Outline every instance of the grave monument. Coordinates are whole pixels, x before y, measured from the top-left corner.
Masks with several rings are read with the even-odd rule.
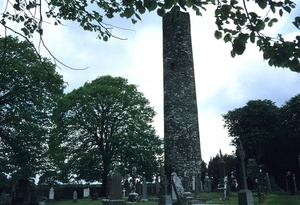
[[[242,143],[239,139],[237,142],[237,147],[236,154],[238,159],[240,172],[240,190],[238,193],[238,205],[254,205],[252,193],[247,187],[246,174],[244,161],[245,157],[245,152],[243,149]]]
[[[103,199],[102,202],[103,205],[125,205],[125,201],[122,198],[122,183],[121,185],[122,178],[121,174],[119,172],[118,168],[114,168],[113,172],[111,169],[107,177],[107,199]]]
[[[171,173],[176,172],[178,176],[183,177],[185,172],[192,176],[198,177],[201,173],[201,156],[199,130],[195,82],[194,71],[191,37],[190,18],[189,14],[182,12],[179,19],[174,19],[174,15],[172,11],[163,16],[163,67],[164,101],[164,125],[165,167],[166,175],[170,181]]]

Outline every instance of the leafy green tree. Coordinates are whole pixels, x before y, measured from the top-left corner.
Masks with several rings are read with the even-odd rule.
[[[215,23],[217,27],[215,34],[216,39],[221,39],[232,44],[231,57],[243,54],[246,48],[248,42],[255,43],[263,53],[263,57],[267,60],[270,66],[287,67],[294,71],[300,72],[299,60],[300,56],[299,48],[300,44],[300,37],[298,34],[293,41],[286,41],[281,34],[275,37],[265,35],[264,30],[268,27],[272,27],[285,13],[290,13],[296,6],[295,2],[288,0],[256,0],[254,2],[244,0],[240,1],[236,0],[206,0],[202,1],[194,0],[165,0],[161,1],[153,0],[124,0],[120,1],[102,0],[55,0],[41,1],[28,0],[30,1],[19,0],[12,3],[8,0],[6,0],[7,4],[0,20],[0,24],[4,27],[26,37],[30,37],[37,31],[41,36],[43,32],[42,24],[45,16],[54,20],[56,25],[60,24],[65,20],[77,21],[82,28],[86,30],[99,33],[98,37],[106,41],[114,35],[110,32],[110,28],[104,21],[118,16],[128,18],[134,23],[141,19],[141,15],[148,10],[149,12],[156,11],[159,16],[164,16],[166,12],[172,10],[175,19],[180,18],[180,10],[189,11],[194,11],[197,15],[201,15],[209,6],[213,6],[215,10]],[[292,22],[298,30],[300,27],[300,17],[298,14]],[[23,24],[20,31],[16,31],[10,23],[11,21],[18,24]]]
[[[300,154],[300,128],[299,124],[300,120],[300,93],[284,103],[285,104],[280,108],[281,114],[281,124],[282,122],[280,136],[273,142],[277,144],[276,145],[273,157],[280,160],[280,166],[277,165],[276,169],[281,175],[286,174],[287,171],[291,171],[292,173],[296,173],[296,176],[300,176],[300,165],[298,157]],[[296,177],[298,182],[297,187],[300,183],[299,177]],[[277,151],[280,150],[280,152]]]
[[[157,160],[158,155],[162,154],[162,140],[157,136],[151,123],[155,114],[153,108],[149,106],[149,102],[141,93],[137,91],[137,85],[128,84],[126,79],[119,77],[104,76],[98,78],[71,92],[66,94],[55,113],[57,128],[57,133],[51,141],[53,145],[55,157],[61,158],[58,161],[68,175],[76,180],[84,180],[88,182],[98,181],[102,180],[102,196],[105,192],[107,175],[114,166],[119,166],[123,173],[130,173],[132,166],[136,166],[140,175],[143,172],[151,176],[156,170],[158,165]]]
[[[21,42],[16,38],[10,36],[0,39],[0,114],[0,172],[7,174],[15,181],[21,180],[25,181],[34,176],[48,165],[46,155],[48,137],[52,126],[51,117],[53,110],[56,106],[59,98],[63,93],[64,84],[61,76],[55,71],[55,65],[45,58],[41,58],[35,52],[28,42]]]
[[[233,137],[232,143],[235,144],[237,139],[241,139],[246,155],[246,159],[255,157],[259,165],[265,165],[266,172],[268,172],[275,177],[276,182],[281,188],[285,188],[285,180],[286,172],[290,171],[298,176],[300,175],[299,168],[299,162],[298,157],[300,153],[300,142],[299,133],[300,129],[299,125],[300,115],[300,95],[297,95],[286,102],[283,106],[279,108],[270,100],[263,100],[249,101],[244,107],[235,109],[222,116],[225,122],[224,127],[228,129],[229,137]],[[297,186],[300,182],[297,178]]]
[[[215,157],[211,158],[208,164],[207,172],[209,177],[213,177],[211,179],[213,180],[212,184],[213,188],[217,188],[217,186],[219,182],[219,168],[218,163],[220,160],[220,154],[217,154]],[[226,154],[221,156],[225,163],[225,171],[229,181],[231,181],[231,173],[234,172],[235,172],[236,166],[236,158],[234,155],[230,155]],[[206,175],[202,176],[202,181],[203,181],[205,176]]]
[[[279,108],[272,101],[268,100],[250,100],[244,107],[235,109],[226,113],[227,114],[222,115],[224,122],[224,126],[228,131],[228,135],[233,138],[231,142],[236,146],[237,139],[240,139],[243,145],[246,155],[246,159],[251,158],[255,158],[259,164],[265,162],[264,157],[264,153],[268,151],[267,147],[269,146],[269,140],[273,138],[277,134],[280,123],[280,115]]]

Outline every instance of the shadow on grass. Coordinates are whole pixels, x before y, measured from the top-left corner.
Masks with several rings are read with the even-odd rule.
[[[252,195],[253,195],[254,205],[261,205],[259,204],[266,205],[300,205],[300,193],[295,193],[295,195],[290,195],[289,193],[283,192],[274,192],[266,195],[265,198],[264,202],[261,203],[259,202],[257,192],[253,192]],[[207,204],[230,205],[238,205],[238,194],[234,192],[231,192],[230,196],[229,196],[224,200],[222,200],[223,194],[219,192],[212,192],[210,193],[200,193],[200,198],[203,202],[203,204]],[[90,199],[78,199],[76,204],[72,202],[74,201],[70,200],[56,201],[47,202],[47,205],[73,205],[71,204],[78,205],[102,205],[102,199],[104,198],[98,198],[100,199],[94,201]],[[128,204],[141,205],[154,205],[158,204],[158,202],[150,199],[155,197],[149,195],[149,201],[147,202],[128,203]],[[127,202],[127,198],[124,198],[125,202]],[[174,201],[173,205],[177,205],[176,201],[175,203]]]

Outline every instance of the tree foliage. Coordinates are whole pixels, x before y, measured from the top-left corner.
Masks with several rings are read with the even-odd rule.
[[[124,0],[120,1],[110,0],[53,0],[45,1],[41,0],[37,1],[33,0],[20,0],[13,2],[6,0],[6,7],[0,20],[1,25],[16,32],[26,37],[30,37],[36,32],[42,36],[43,32],[42,24],[45,17],[53,19],[55,25],[61,24],[66,20],[76,21],[85,30],[97,32],[99,38],[106,41],[113,36],[110,31],[110,27],[104,21],[118,16],[130,19],[134,23],[141,19],[141,15],[147,11],[151,12],[156,11],[159,16],[164,16],[166,12],[172,11],[174,15],[174,20],[180,18],[181,10],[188,11],[193,11],[198,15],[202,15],[202,12],[212,5],[215,11],[215,23],[217,28],[214,34],[216,38],[232,44],[231,57],[243,54],[246,48],[248,42],[255,43],[263,53],[264,59],[268,61],[269,65],[278,67],[289,68],[293,71],[300,72],[299,60],[300,54],[300,37],[298,34],[293,41],[286,40],[279,33],[277,37],[268,36],[264,34],[265,27],[271,27],[286,13],[290,13],[296,6],[295,2],[288,0],[281,1],[275,0],[255,0],[253,5],[251,1],[245,0],[241,1],[233,0],[206,0],[202,1],[194,0],[165,0],[161,1],[153,0]],[[296,16],[292,22],[297,29],[300,29],[300,16]],[[21,31],[16,31],[10,22],[22,24]]]
[[[55,71],[55,65],[45,58],[40,58],[35,52],[28,42],[22,42],[15,38],[9,36],[5,38],[0,38],[0,97],[0,172],[7,174],[16,179],[25,179],[32,177],[47,166],[47,161],[46,154],[48,137],[52,126],[51,119],[52,112],[63,93],[64,84],[61,76]]]
[[[279,109],[272,101],[268,100],[250,100],[244,107],[235,109],[232,111],[228,111],[228,113],[223,115],[222,116],[225,123],[224,126],[228,131],[229,137],[233,137],[232,144],[236,146],[237,142],[237,139],[240,139],[243,145],[244,149],[247,154],[247,158],[256,158],[258,163],[262,162],[262,158],[264,153],[265,147],[264,147],[268,142],[269,139],[273,137],[278,130],[278,126],[280,121],[279,114]]]
[[[299,122],[300,118],[300,94],[288,100],[283,106],[277,107],[271,100],[253,100],[248,102],[246,106],[229,111],[223,115],[224,127],[228,129],[229,137],[233,138],[232,143],[236,145],[236,140],[241,139],[246,155],[246,160],[250,158],[255,158],[258,164],[266,166],[266,171],[272,174],[276,179],[278,184],[284,189],[285,183],[285,175],[288,170],[299,175],[299,165],[298,156],[300,152]]]
[[[57,128],[57,134],[54,134],[51,141],[54,150],[53,154],[61,160],[60,166],[69,171],[69,175],[76,179],[84,180],[90,182],[102,180],[104,189],[106,186],[106,177],[109,171],[115,166],[119,166],[122,172],[128,174],[133,166],[136,166],[140,174],[143,172],[150,176],[156,171],[158,163],[156,159],[162,152],[162,140],[155,134],[155,130],[151,124],[155,113],[152,107],[149,106],[149,101],[138,91],[136,85],[128,84],[126,79],[120,77],[102,76],[67,94],[63,99],[55,113]]]

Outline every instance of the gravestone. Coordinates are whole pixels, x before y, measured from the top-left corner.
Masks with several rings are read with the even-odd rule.
[[[49,193],[49,198],[50,202],[52,200],[54,200],[54,191],[53,187],[51,187]]]
[[[239,164],[240,176],[240,190],[238,193],[238,204],[241,205],[254,205],[252,193],[247,187],[246,177],[245,164],[244,165],[245,153],[241,142],[238,138],[237,145],[236,156],[237,156]]]
[[[141,201],[146,202],[148,201],[147,194],[147,183],[145,177],[143,177],[142,190],[142,197]]]
[[[221,150],[220,151],[220,158],[218,162],[217,162],[219,174],[219,181],[218,188],[220,189],[224,189],[224,184],[225,170],[225,166],[226,164],[222,157]]]
[[[159,200],[158,205],[172,205],[172,201],[171,197],[167,194],[167,190],[169,183],[168,179],[167,178],[164,173],[163,167],[161,165],[160,170],[160,181],[159,196]]]
[[[155,183],[155,191],[156,195],[159,195],[159,191],[160,183],[159,184],[158,176],[156,176]]]
[[[73,203],[77,203],[77,192],[75,190],[73,193]]]
[[[129,182],[127,178],[124,183],[124,187],[126,192],[125,191],[125,196],[128,196],[131,190],[130,191]]]
[[[182,185],[181,179],[179,178],[175,172],[173,172],[172,175],[171,179],[172,181],[172,186],[174,187],[174,191],[175,191],[178,203],[178,204],[183,205],[188,205],[187,200],[184,189]]]
[[[195,198],[199,198],[199,194],[201,189],[200,186],[201,188],[201,181],[198,177],[194,177],[195,183],[194,196]]]
[[[128,197],[128,201],[133,202],[139,201],[138,200],[137,185],[138,184],[136,179],[137,179],[138,176],[136,172],[137,171],[136,167],[133,167],[132,170],[130,184],[131,192],[130,192]]]
[[[0,199],[0,205],[2,201],[4,205],[4,202],[6,202],[6,194],[4,190],[1,194]]]
[[[125,198],[126,196],[126,191],[124,187],[122,190],[122,197]]]
[[[272,192],[271,187],[270,179],[268,173],[266,173],[266,177],[267,189],[267,193],[271,193]]]
[[[39,205],[46,205],[46,202],[42,201],[43,202],[39,202]]]
[[[122,178],[121,174],[120,174],[118,169],[116,166],[113,171],[111,170],[108,175],[107,178],[107,199],[103,199],[102,202],[103,205],[125,205],[125,201],[122,198],[122,183],[121,185]]]
[[[188,173],[186,172],[185,171],[184,176],[183,185],[185,192],[190,192],[191,191],[190,186],[190,178]]]
[[[90,197],[90,189],[88,188],[84,188],[83,193],[83,197],[86,198]]]
[[[211,181],[208,175],[208,173],[205,174],[204,183],[204,192],[211,192]]]
[[[165,173],[169,180],[172,172],[176,172],[179,176],[183,177],[186,170],[191,176],[201,174],[201,156],[199,131],[198,114],[195,83],[193,59],[191,37],[190,18],[189,13],[181,12],[180,19],[174,19],[173,10],[163,17],[163,73],[164,95],[164,135],[165,157]]]

